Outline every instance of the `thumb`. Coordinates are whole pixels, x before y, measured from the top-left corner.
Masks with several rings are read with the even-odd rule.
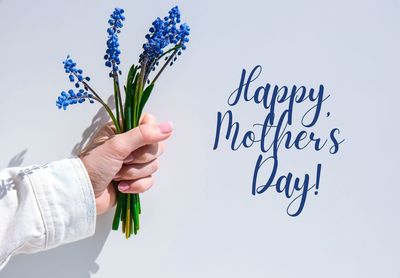
[[[173,126],[172,122],[168,121],[158,125],[154,124],[143,124],[133,129],[121,134],[116,135],[107,141],[107,147],[112,155],[116,158],[120,160],[124,160],[130,153],[139,148],[145,145],[150,144],[156,143],[164,140],[168,138],[172,134]]]

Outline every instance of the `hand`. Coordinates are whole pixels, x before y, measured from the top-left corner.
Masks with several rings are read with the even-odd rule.
[[[115,134],[115,126],[111,123],[104,126],[96,135],[94,139],[88,146],[79,156],[85,166],[90,178],[93,188],[96,200],[96,204],[97,214],[102,214],[115,205],[116,201],[116,192],[111,180],[119,181],[118,189],[122,192],[127,193],[141,193],[147,190],[153,185],[154,181],[152,175],[158,168],[158,158],[162,153],[164,149],[163,141],[167,139],[172,133],[172,122],[167,122],[157,125],[155,117],[150,114],[144,114],[138,127],[121,134]]]

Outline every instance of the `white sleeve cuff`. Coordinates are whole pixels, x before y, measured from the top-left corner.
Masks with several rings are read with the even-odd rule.
[[[36,169],[29,175],[38,203],[44,222],[46,236],[45,249],[49,249],[65,243],[76,241],[93,235],[95,231],[96,219],[96,210],[94,194],[90,179],[85,167],[79,157],[73,157],[66,159],[53,162]]]

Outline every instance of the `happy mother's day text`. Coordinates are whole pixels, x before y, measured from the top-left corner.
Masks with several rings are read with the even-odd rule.
[[[243,68],[241,75],[238,88],[231,93],[227,100],[228,105],[233,108],[244,102],[252,102],[266,111],[265,117],[261,123],[253,123],[251,130],[244,130],[236,119],[231,108],[224,112],[217,111],[216,129],[213,150],[217,150],[221,141],[226,138],[232,151],[236,151],[241,148],[250,148],[258,146],[260,153],[255,163],[254,167],[251,190],[253,195],[265,193],[269,188],[275,188],[276,193],[281,193],[290,200],[286,213],[291,216],[297,216],[303,211],[309,191],[313,189],[316,196],[320,185],[322,167],[322,163],[316,163],[314,174],[305,173],[303,177],[297,177],[290,171],[281,174],[279,170],[280,161],[279,156],[282,151],[292,149],[300,151],[307,148],[316,151],[326,150],[332,155],[337,154],[344,139],[340,139],[340,129],[336,127],[329,130],[328,134],[321,136],[316,133],[314,129],[321,116],[329,117],[331,112],[322,113],[323,103],[331,96],[325,92],[322,84],[317,88],[308,88],[304,86],[280,86],[258,81],[263,68],[258,64],[249,73]],[[260,182],[259,175],[263,170],[268,172],[269,178]]]

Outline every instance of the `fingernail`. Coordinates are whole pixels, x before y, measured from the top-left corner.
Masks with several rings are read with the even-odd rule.
[[[167,121],[167,122],[162,123],[159,125],[160,131],[163,135],[164,134],[172,132],[173,128],[173,123],[171,121]]]
[[[118,186],[118,188],[120,191],[124,191],[129,188],[129,185],[128,184],[124,182],[120,182]]]

